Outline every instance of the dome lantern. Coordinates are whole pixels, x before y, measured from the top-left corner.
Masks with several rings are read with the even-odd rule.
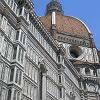
[[[46,14],[46,15],[54,11],[55,11],[63,15],[62,5],[57,1],[59,0],[53,0],[47,5]]]

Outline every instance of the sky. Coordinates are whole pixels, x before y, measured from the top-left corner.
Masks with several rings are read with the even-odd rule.
[[[100,0],[59,0],[59,1],[62,5],[62,6],[64,13],[65,16],[73,16],[83,21],[87,26],[90,30],[92,34],[97,48],[100,50]],[[45,15],[46,7],[46,5],[52,0],[33,0],[35,11],[38,16],[43,16]]]

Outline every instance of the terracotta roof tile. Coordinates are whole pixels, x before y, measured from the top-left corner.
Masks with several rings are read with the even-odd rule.
[[[82,22],[75,18],[70,16],[64,16],[60,14],[56,14],[56,28],[58,33],[71,33],[71,35],[82,37],[85,38],[83,37],[88,38],[89,38],[90,34],[88,30]],[[47,29],[49,32],[51,28],[51,15],[49,14],[43,17],[40,17],[40,19],[44,25]]]

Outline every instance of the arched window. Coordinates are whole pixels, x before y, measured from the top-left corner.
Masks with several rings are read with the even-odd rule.
[[[61,40],[63,40],[63,37],[61,37]]]
[[[60,88],[59,91],[60,95],[59,93],[60,98],[62,98],[62,88]]]
[[[86,75],[90,75],[90,69],[89,68],[85,68],[85,73]]]
[[[80,68],[77,68],[77,70],[80,74]]]
[[[11,90],[10,88],[8,92],[8,96],[7,100],[11,100]]]
[[[95,70],[93,70],[93,75],[96,76],[97,75]]]

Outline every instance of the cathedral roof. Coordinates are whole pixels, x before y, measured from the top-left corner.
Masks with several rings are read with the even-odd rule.
[[[63,16],[58,14],[57,16],[56,14],[56,29],[58,33],[69,33],[74,36],[76,35],[77,36],[82,37],[89,38],[90,34],[88,30],[84,24],[79,20],[73,17],[69,16]],[[52,18],[51,20],[51,15],[46,15],[48,16],[41,17],[40,19],[44,25],[47,29],[49,32],[51,29],[51,22]]]
[[[45,16],[41,17],[40,18],[40,19],[44,25],[47,29],[49,31],[51,31],[52,23],[52,16],[51,11],[56,11],[56,29],[57,33],[69,33],[71,35],[80,37],[85,38],[89,38],[90,36],[90,32],[86,25],[81,21],[78,19],[74,17],[70,16],[65,16],[63,15],[63,11],[61,7],[61,6],[58,1],[54,1],[56,2],[55,5],[59,4],[58,5],[58,6],[52,6],[51,5],[52,10],[51,8],[50,10],[50,4],[52,4],[53,1],[51,1],[47,6],[47,11]],[[58,11],[57,8],[57,7],[58,7]]]

